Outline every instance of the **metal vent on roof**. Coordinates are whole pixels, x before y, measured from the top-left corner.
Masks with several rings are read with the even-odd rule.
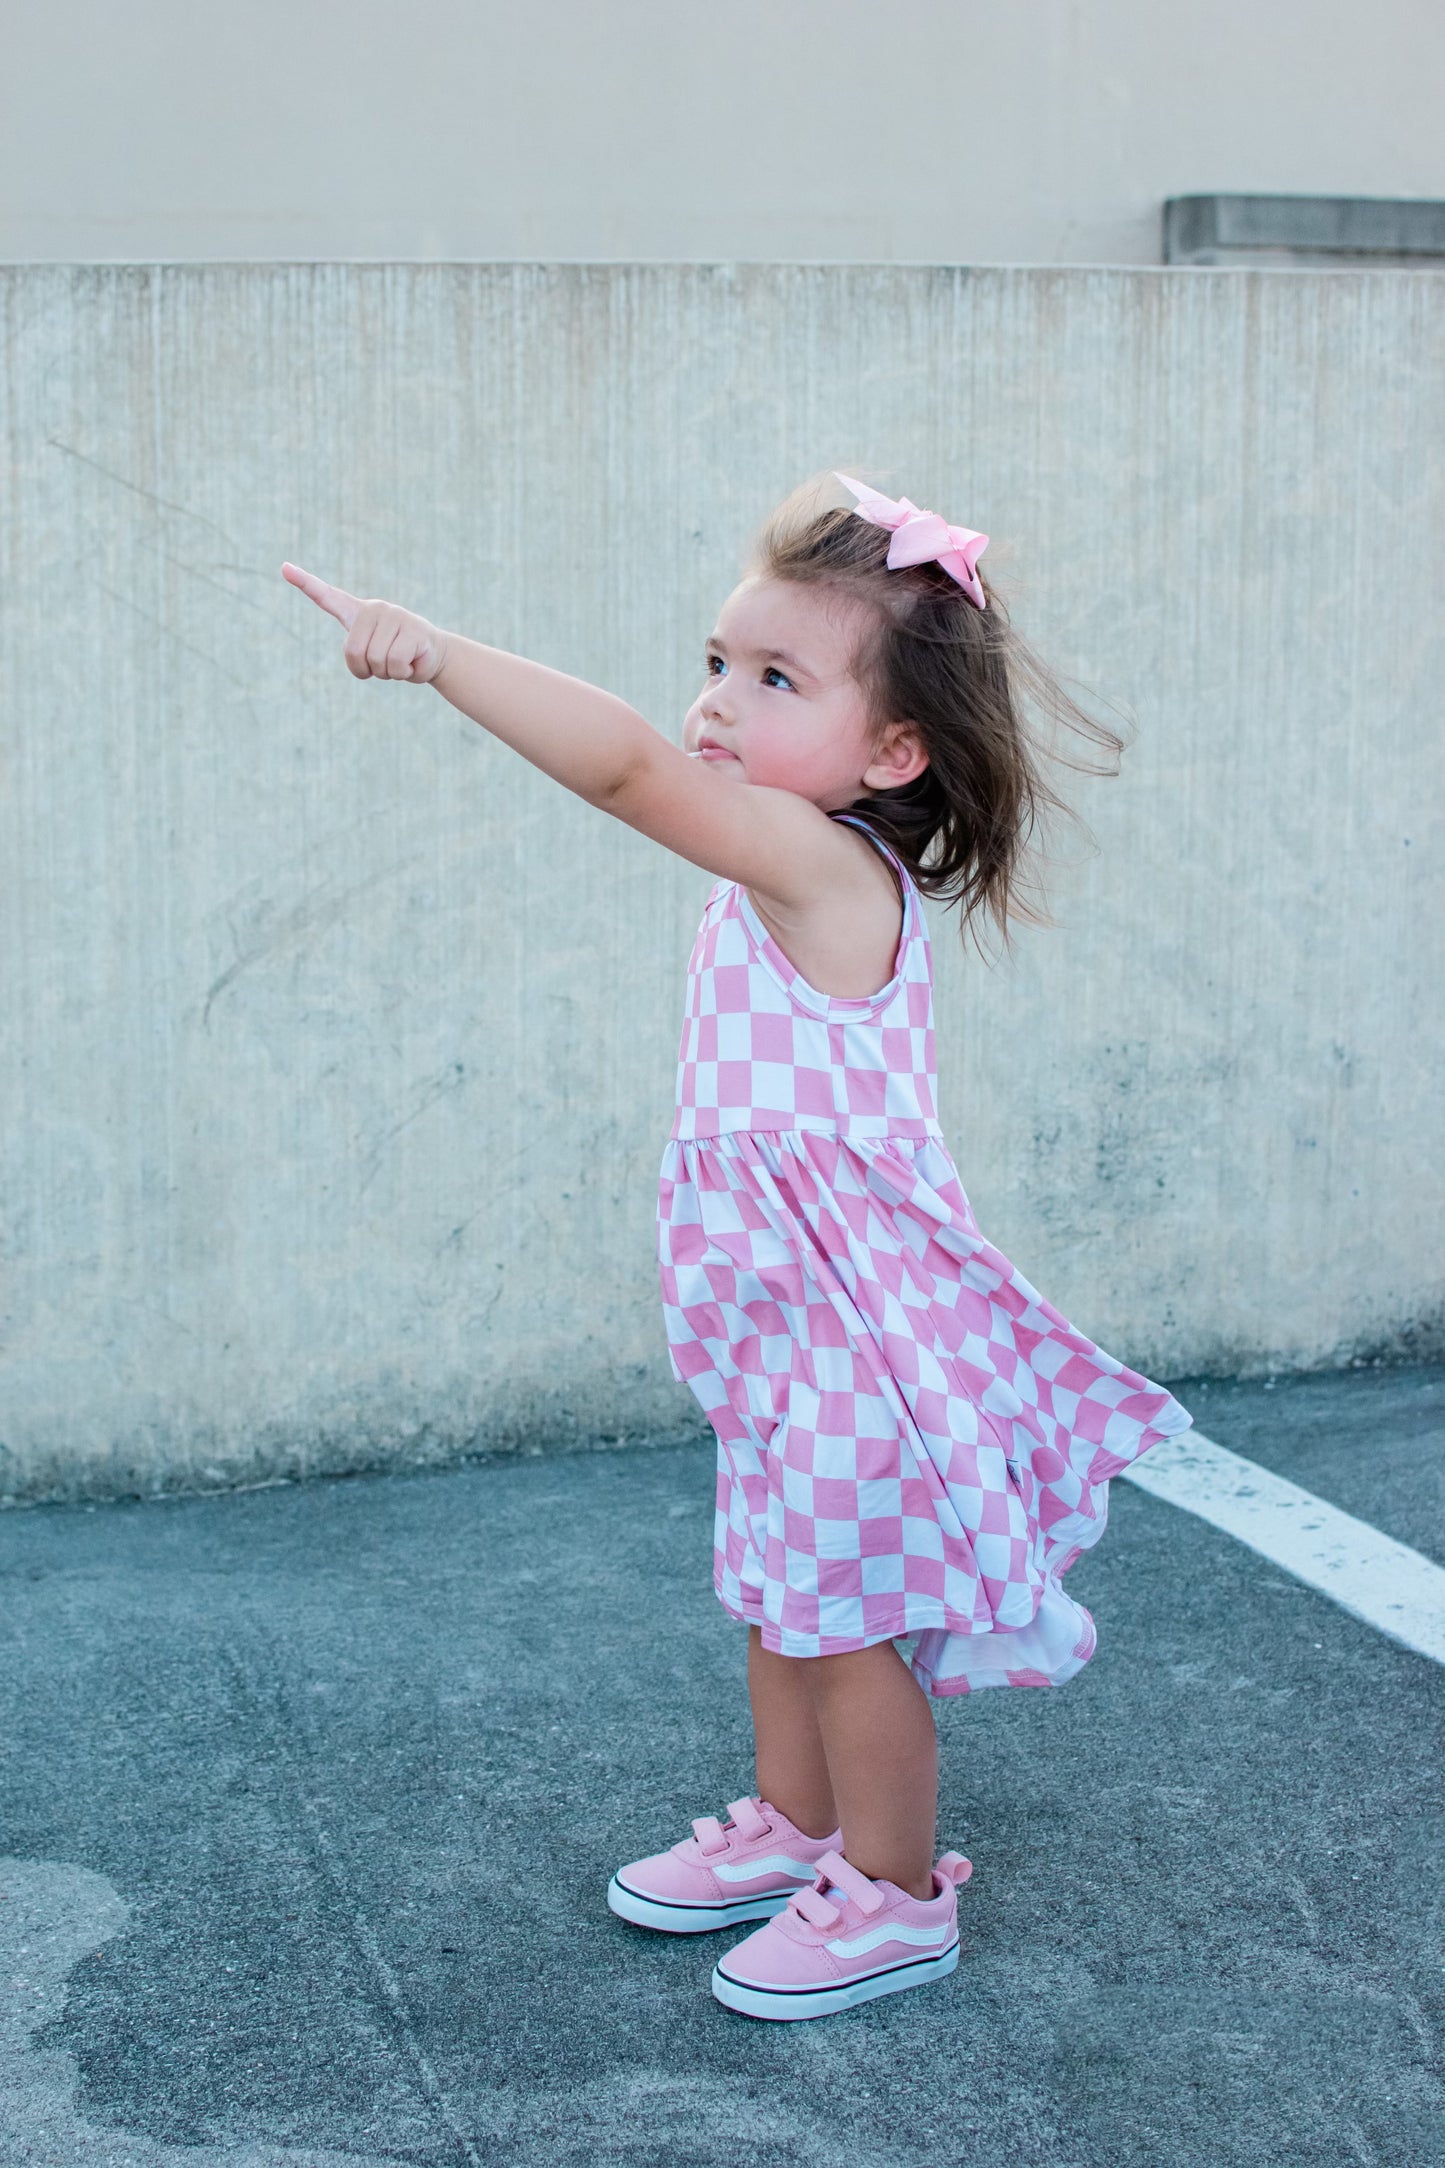
[[[1212,194],[1169,198],[1163,206],[1163,261],[1175,265],[1267,265],[1339,267],[1359,266],[1432,268],[1445,265],[1445,202],[1435,200],[1310,196]]]

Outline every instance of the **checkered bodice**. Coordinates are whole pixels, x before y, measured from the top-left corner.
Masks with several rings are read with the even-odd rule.
[[[894,853],[857,816],[836,815],[863,830],[896,868],[904,893],[903,923],[894,977],[870,997],[826,996],[804,981],[765,929],[742,883],[719,881],[711,891],[690,959],[672,1138],[700,1138],[733,1132],[818,1130],[858,1137],[941,1137],[936,1114],[931,952],[919,891]]]

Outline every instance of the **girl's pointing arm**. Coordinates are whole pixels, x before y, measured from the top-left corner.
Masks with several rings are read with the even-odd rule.
[[[605,805],[635,768],[646,747],[668,743],[625,701],[575,677],[442,629],[390,602],[360,599],[287,562],[282,575],[346,628],[344,659],[353,676],[432,684],[449,702],[561,784],[593,804]]]
[[[450,633],[443,662],[432,683],[454,706],[512,747],[545,773],[591,803],[605,805],[637,764],[644,744],[660,737],[638,712],[618,697],[563,672]]]

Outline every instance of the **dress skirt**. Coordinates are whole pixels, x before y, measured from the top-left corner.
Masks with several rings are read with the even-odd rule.
[[[1110,1479],[1156,1442],[1189,1427],[1190,1416],[1168,1393],[1114,1359],[1077,1330],[981,1235],[950,1153],[939,1135],[865,1137],[800,1127],[667,1140],[659,1183],[658,1248],[672,1374],[692,1390],[718,1437],[714,1583],[726,1611],[759,1627],[765,1647],[789,1656],[820,1656],[899,1639],[921,1684],[940,1697],[993,1686],[1056,1686],[1076,1674],[1095,1648],[1092,1617],[1061,1585],[1070,1564],[1104,1532]]]

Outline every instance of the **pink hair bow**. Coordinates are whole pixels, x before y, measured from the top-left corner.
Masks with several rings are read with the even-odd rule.
[[[962,588],[977,608],[986,609],[985,593],[974,567],[988,544],[988,535],[947,523],[937,513],[921,510],[905,497],[895,501],[840,473],[836,477],[860,500],[854,509],[861,518],[893,532],[886,562],[890,570],[935,560]]]

